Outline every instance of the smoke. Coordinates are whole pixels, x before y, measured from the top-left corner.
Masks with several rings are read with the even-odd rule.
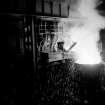
[[[63,39],[64,43],[64,47],[66,50],[69,49],[70,45],[71,47],[73,43],[77,43],[76,44],[70,51],[70,52],[74,52],[76,56],[75,55],[76,63],[85,64],[97,64],[101,62],[102,62],[100,54],[100,50],[101,51],[98,46],[100,38],[99,31],[103,28],[105,27],[105,18],[101,16],[96,9],[97,4],[98,6],[99,0],[70,0],[70,7],[68,21],[63,24],[63,35],[59,35],[58,38]]]

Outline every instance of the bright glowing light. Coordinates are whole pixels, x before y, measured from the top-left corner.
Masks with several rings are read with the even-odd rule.
[[[98,40],[97,34],[91,30],[88,30],[84,27],[81,29],[78,28],[76,31],[76,28],[74,32],[74,28],[71,32],[73,34],[71,38],[72,38],[73,41],[77,42],[76,46],[74,46],[74,47],[71,51],[75,52],[76,56],[76,63],[83,64],[99,64],[101,61],[100,53],[98,47],[97,38]]]
[[[76,45],[70,50],[75,53],[75,57],[74,57],[76,61],[74,62],[81,64],[98,64],[102,61],[101,59],[100,52],[98,46],[98,42],[100,38],[99,37],[99,33],[100,29],[105,27],[105,21],[104,17],[100,16],[95,8],[97,3],[97,0],[78,0],[76,4],[76,5],[73,6],[73,9],[70,10],[70,13],[69,18],[72,19],[78,19],[78,21],[72,21],[72,27],[69,28],[69,27],[68,23],[64,25],[63,30],[64,30],[64,34],[62,35],[62,39],[63,39],[65,43],[64,44],[64,48],[67,49],[72,45],[72,42],[76,42]]]

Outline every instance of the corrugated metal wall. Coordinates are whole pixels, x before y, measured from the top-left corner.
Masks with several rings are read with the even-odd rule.
[[[23,13],[33,14],[37,15],[36,14],[40,15],[55,16],[60,17],[58,16],[63,17],[67,17],[69,12],[68,13],[69,6],[67,2],[64,1],[66,0],[9,0],[7,7],[7,10],[5,7],[5,12],[8,13],[6,12],[11,13],[18,13],[22,14],[20,13],[24,14]]]
[[[59,2],[56,0],[52,1],[54,0],[36,0],[36,13],[38,14],[42,14],[46,15],[55,16],[67,17],[69,12],[68,8],[69,10],[69,4],[68,3],[63,1],[59,1]]]

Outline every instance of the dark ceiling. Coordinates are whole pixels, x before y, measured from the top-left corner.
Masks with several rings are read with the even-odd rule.
[[[0,13],[26,13],[35,14],[35,1],[37,0],[8,0],[8,2],[4,0],[3,1],[5,2],[3,3],[4,2],[0,3]],[[97,9],[100,10],[105,11],[105,0],[101,0],[104,2],[98,6]]]

